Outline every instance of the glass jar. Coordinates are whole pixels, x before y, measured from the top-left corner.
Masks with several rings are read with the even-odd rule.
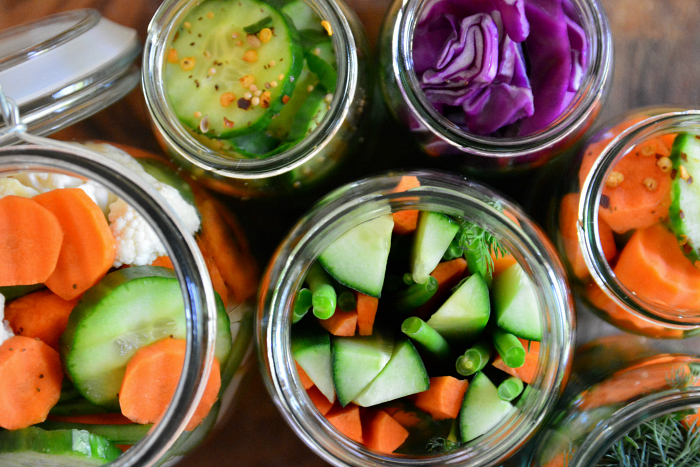
[[[576,350],[576,361],[572,369],[570,386],[552,422],[533,443],[533,453],[527,465],[534,467],[617,465],[660,465],[648,459],[640,462],[644,450],[650,452],[659,451],[657,442],[669,453],[682,450],[668,441],[671,428],[681,430],[674,433],[677,437],[692,424],[700,410],[700,389],[696,386],[700,361],[696,354],[699,343],[686,341],[682,347],[685,353],[668,353],[679,350],[680,345],[670,346],[665,343],[642,337],[617,335],[599,339],[589,343]],[[617,456],[610,457],[615,448],[633,457],[625,463]],[[684,461],[689,463],[690,457],[699,455],[696,447],[691,449]],[[646,433],[648,444],[644,445],[636,429]],[[668,458],[669,465],[677,465],[675,459]],[[656,441],[650,433],[662,434]],[[696,465],[696,460],[685,465]],[[669,429],[663,430],[664,422]]]
[[[635,110],[618,118],[590,140],[577,159],[568,186],[564,186],[550,218],[550,230],[569,270],[574,289],[585,304],[610,323],[627,330],[652,337],[681,338],[694,334],[700,326],[699,306],[692,303],[693,294],[685,295],[680,284],[678,290],[664,284],[674,282],[679,271],[687,271],[681,276],[692,282],[695,276],[700,277],[700,271],[695,272],[692,261],[685,259],[680,245],[674,235],[665,227],[672,198],[674,172],[669,158],[675,133],[700,134],[700,112],[655,107]],[[644,255],[632,254],[648,242],[642,234],[664,235],[664,249],[647,249]],[[633,279],[636,275],[644,276],[641,281]]]
[[[143,218],[155,233],[167,252],[165,260],[162,255],[152,263],[150,259],[144,263],[162,265],[175,270],[184,301],[184,318],[181,325],[163,318],[150,328],[144,326],[143,335],[154,341],[182,331],[187,340],[184,367],[175,393],[162,419],[153,425],[113,425],[111,433],[103,436],[117,444],[132,445],[112,465],[157,465],[172,464],[200,443],[231,404],[241,378],[248,367],[253,333],[253,296],[257,288],[258,271],[240,228],[229,211],[202,188],[178,175],[173,165],[156,156],[134,148],[123,148],[135,158],[106,143],[63,143],[24,133],[15,107],[13,113],[5,114],[7,125],[0,134],[10,134],[28,144],[0,148],[0,179],[20,177],[22,183],[43,193],[54,188],[84,186],[84,182],[96,183],[84,191],[92,195],[100,208],[112,214],[117,203],[100,195],[103,189],[121,198]],[[199,425],[184,431],[198,406],[212,369],[216,342],[228,342],[230,338],[231,349],[220,362],[221,389],[210,411]],[[67,407],[60,402],[52,408],[52,418],[40,426],[45,429],[93,429],[78,421],[59,417],[72,414],[69,407],[75,399],[67,398]],[[128,243],[129,236],[124,228],[124,240],[116,239],[118,262],[128,264],[129,248],[121,249],[120,242]],[[28,174],[51,174],[53,182],[40,176],[29,181],[22,176]],[[149,235],[144,231],[141,236],[135,235],[134,243],[149,243]],[[29,291],[23,291],[16,297],[8,297],[6,305],[11,308],[14,299],[20,300]],[[192,213],[199,218],[196,236],[192,232]],[[109,275],[119,274],[124,269],[109,267]],[[3,195],[13,194],[12,186],[3,186]],[[121,216],[127,223],[135,221],[128,212]],[[176,193],[180,194],[180,204],[171,204]],[[135,257],[146,254],[137,244]],[[12,109],[11,102],[3,101],[3,110]],[[230,325],[230,329],[216,329],[223,323]],[[140,328],[131,331],[138,341]],[[101,412],[92,405],[87,413]],[[134,259],[131,268],[145,261]],[[194,207],[183,210],[182,202]],[[19,328],[14,331],[26,334],[26,330]],[[117,225],[120,219],[109,219]],[[123,428],[133,429],[128,435]],[[122,163],[125,158],[133,163]],[[65,179],[65,175],[78,178]]]
[[[295,146],[278,154],[256,159],[244,156],[233,150],[215,149],[213,144],[205,144],[180,123],[169,101],[164,77],[169,47],[188,12],[200,2],[195,0],[168,0],[161,5],[151,22],[144,52],[143,69],[143,82],[145,97],[153,119],[156,136],[167,153],[196,179],[211,188],[225,194],[247,198],[278,196],[307,191],[342,173],[346,174],[358,165],[357,147],[364,142],[372,96],[372,85],[369,79],[370,52],[368,42],[361,24],[353,12],[341,1],[317,0],[304,0],[320,17],[327,21],[333,33],[330,37],[335,51],[337,66],[337,87],[329,106],[329,111],[319,126]]]
[[[607,19],[601,4],[596,0],[572,0],[588,42],[590,55],[581,84],[569,107],[555,120],[545,128],[530,135],[510,137],[480,136],[463,130],[438,112],[428,100],[421,88],[414,68],[413,43],[416,26],[424,8],[429,2],[425,0],[396,1],[392,4],[385,19],[380,37],[380,75],[385,101],[398,120],[409,129],[421,148],[430,156],[439,156],[451,168],[480,175],[511,172],[516,173],[528,168],[540,166],[566,153],[585,133],[597,118],[610,87],[612,79],[612,40]]]
[[[567,379],[574,340],[574,319],[571,300],[562,266],[546,237],[514,204],[482,185],[442,172],[420,171],[378,175],[341,187],[324,198],[301,219],[272,257],[262,283],[257,310],[256,341],[265,384],[282,415],[306,444],[325,460],[335,465],[435,465],[496,465],[511,455],[531,437],[548,412],[553,408]],[[309,267],[329,243],[354,226],[383,214],[416,209],[463,217],[491,232],[514,257],[532,279],[536,287],[544,331],[537,374],[531,385],[517,404],[517,409],[495,428],[478,440],[449,453],[416,456],[406,455],[384,455],[368,449],[336,432],[309,400],[297,374],[290,347],[292,305]],[[404,193],[396,193],[395,189],[404,175],[417,177],[421,186]],[[494,202],[504,207],[504,213],[493,206]]]

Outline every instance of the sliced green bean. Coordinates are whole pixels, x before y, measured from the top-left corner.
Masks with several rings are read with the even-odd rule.
[[[404,284],[409,286],[415,284],[415,282],[411,273],[405,273],[402,277],[403,282]]]
[[[516,377],[512,376],[504,380],[498,387],[498,395],[502,400],[507,401],[511,401],[520,395],[524,389],[524,385],[523,381]]]
[[[437,279],[431,276],[430,275],[425,283],[421,284],[416,283],[401,291],[396,294],[395,307],[399,312],[404,312],[412,310],[426,303],[436,293],[438,284]]]
[[[334,314],[337,303],[337,297],[335,289],[332,284],[332,280],[324,270],[320,263],[316,262],[310,268],[306,276],[306,280],[313,295],[312,300],[313,314],[320,319],[328,319]]]
[[[357,302],[355,294],[349,290],[345,290],[338,294],[337,302],[339,310],[347,312],[355,310],[357,307]]]
[[[483,369],[489,361],[492,355],[492,348],[490,344],[486,342],[479,342],[469,349],[461,356],[456,360],[456,369],[458,373],[464,376],[469,376]]]
[[[292,317],[292,322],[296,323],[304,317],[308,311],[312,306],[312,299],[313,295],[311,291],[306,288],[302,288],[297,295],[293,310]]]
[[[451,352],[449,344],[442,336],[423,320],[417,317],[410,317],[403,321],[401,328],[402,332],[422,346],[426,350],[435,356],[440,359],[445,359],[449,358]]]
[[[498,328],[494,328],[492,335],[494,346],[506,365],[512,368],[518,368],[524,365],[525,361],[526,352],[520,340],[514,335],[504,331]]]

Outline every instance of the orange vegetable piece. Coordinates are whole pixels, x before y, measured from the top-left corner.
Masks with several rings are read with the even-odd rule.
[[[370,414],[364,427],[364,445],[370,449],[387,454],[391,454],[402,445],[404,441],[408,438],[409,432],[391,416],[382,410],[377,410]]]
[[[457,258],[453,260],[439,263],[430,275],[434,277],[438,283],[438,287],[434,295],[423,305],[416,309],[416,316],[425,317],[435,312],[437,308],[451,293],[452,288],[454,288],[464,276],[467,269],[467,261],[463,258]]]
[[[419,211],[417,210],[405,210],[392,213],[394,223],[393,232],[401,235],[410,233],[416,230]],[[395,193],[402,192],[421,186],[416,176],[403,176],[399,183],[393,191]]]
[[[383,410],[390,415],[400,424],[405,428],[409,428],[414,427],[418,425],[424,421],[415,413],[409,410],[398,408],[392,408],[393,410],[388,410],[389,408]]]
[[[37,195],[33,199],[56,215],[64,232],[64,237],[56,268],[44,283],[51,290],[65,300],[72,300],[94,285],[107,273],[114,263],[116,251],[116,242],[109,228],[107,221],[98,205],[82,190],[77,188],[65,188],[51,191]]]
[[[315,383],[314,383],[308,375],[300,365],[295,361],[296,368],[300,379],[305,390],[307,390],[312,387],[313,387]]]
[[[59,339],[66,327],[71,312],[77,303],[77,299],[66,301],[48,289],[43,289],[18,298],[8,303],[5,309],[5,317],[9,322],[15,334],[33,338],[37,338],[56,350],[58,350]]]
[[[174,266],[169,256],[161,256],[157,258],[151,263],[151,266],[157,266],[166,267],[170,269],[174,269]]]
[[[327,330],[332,334],[336,336],[354,336],[357,327],[358,315],[356,310],[345,312],[337,308],[334,313],[329,319],[319,319],[318,322]]]
[[[418,393],[414,400],[415,406],[423,411],[428,413],[436,420],[455,419],[459,413],[466,392],[468,387],[468,381],[458,379],[450,376],[430,377],[430,385],[428,390]]]
[[[373,327],[378,307],[378,298],[372,297],[364,294],[360,292],[356,292],[357,310],[357,322],[358,334],[361,336],[368,336],[372,334]]]
[[[0,344],[0,427],[10,430],[25,428],[31,425],[45,421],[50,409],[58,402],[60,396],[63,373],[58,352],[39,340],[22,336],[13,336]]]
[[[500,355],[496,357],[492,365],[507,373],[520,379],[526,384],[530,384],[534,379],[537,369],[539,358],[540,342],[534,341],[529,341],[519,338],[518,337],[526,351],[525,361],[524,365],[518,368],[510,368],[504,363]]]
[[[120,425],[133,424],[133,422],[120,413],[103,413],[99,414],[90,414],[84,415],[62,416],[50,415],[46,418],[50,420],[71,423],[76,423],[100,425]]]
[[[326,396],[322,394],[320,390],[315,386],[311,386],[310,388],[306,388],[309,397],[314,405],[321,414],[325,416],[330,410],[333,406],[333,403],[330,402]]]
[[[346,407],[342,407],[337,403],[326,413],[325,417],[339,432],[351,439],[359,443],[363,443],[363,435],[359,407],[353,403],[349,403]]]
[[[229,299],[229,290],[222,277],[213,255],[212,255],[203,242],[199,241],[198,245],[203,256],[211,279],[214,290],[218,293],[224,303],[224,307],[228,307]]]
[[[492,253],[492,257],[494,265],[493,267],[492,276],[494,278],[498,277],[502,272],[517,262],[514,256],[509,253],[506,253],[505,256],[501,256],[497,257]]]
[[[122,451],[122,453],[126,452],[129,449],[134,445],[115,444],[115,448],[116,447]]]
[[[130,360],[127,365],[119,395],[119,400],[122,412],[126,417],[134,422],[142,424],[158,422],[166,411],[176,389],[184,363],[186,347],[186,340],[166,338],[148,346],[140,348]],[[215,357],[203,396],[193,416],[187,425],[186,431],[191,431],[203,421],[216,401],[221,384],[219,362]]]
[[[0,275],[0,286],[30,285],[45,282],[55,269],[61,249],[64,233],[58,218],[50,211],[31,199],[11,195],[0,199]]]

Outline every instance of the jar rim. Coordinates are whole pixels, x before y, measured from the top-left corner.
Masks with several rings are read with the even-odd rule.
[[[596,104],[607,92],[607,84],[612,80],[612,61],[613,47],[611,31],[603,7],[598,0],[571,0],[579,13],[588,37],[590,56],[587,72],[575,97],[564,112],[544,129],[529,135],[514,137],[500,137],[482,136],[463,130],[438,112],[429,101],[420,87],[413,63],[412,53],[413,37],[420,13],[428,0],[407,0],[403,5],[394,29],[391,55],[394,62],[393,71],[394,77],[407,105],[420,124],[437,136],[461,151],[480,156],[499,158],[510,158],[525,155],[554,146],[580,131],[589,119],[595,117],[597,112]]]
[[[336,54],[338,69],[337,86],[327,114],[317,128],[308,136],[288,150],[266,158],[253,159],[226,157],[201,143],[191,136],[177,118],[169,105],[163,77],[166,45],[187,13],[199,0],[165,0],[149,23],[148,36],[143,54],[142,83],[146,102],[154,124],[171,149],[188,162],[201,169],[214,172],[219,176],[237,179],[256,179],[267,178],[286,173],[312,159],[329,143],[341,128],[350,110],[350,106],[357,91],[359,62],[357,40],[354,36],[347,18],[338,2],[329,0],[302,0],[308,3],[328,21],[333,32],[330,37]]]
[[[574,336],[573,306],[562,265],[548,241],[514,204],[479,184],[454,175],[435,171],[411,171],[376,175],[339,188],[324,198],[301,219],[277,250],[264,276],[259,299],[256,324],[256,344],[266,386],[283,417],[303,441],[327,461],[336,465],[408,465],[420,458],[422,465],[449,465],[461,463],[468,459],[490,465],[508,456],[533,434],[535,428],[557,401],[571,359]],[[494,224],[488,226],[499,231],[499,237],[538,284],[545,281],[548,287],[537,287],[543,318],[544,334],[541,347],[545,355],[533,383],[538,389],[528,393],[528,404],[523,403],[487,437],[490,449],[476,450],[471,446],[449,454],[414,457],[384,456],[362,447],[343,437],[334,437],[332,428],[306,399],[296,380],[289,333],[291,306],[295,292],[312,261],[332,239],[353,225],[393,210],[414,209],[439,209],[443,212],[463,215],[485,225],[487,219]],[[422,186],[407,193],[391,193],[402,176],[418,176]],[[509,212],[514,214],[523,227],[519,229],[511,219],[488,204],[494,200],[502,201]],[[341,225],[350,218],[350,225]]]

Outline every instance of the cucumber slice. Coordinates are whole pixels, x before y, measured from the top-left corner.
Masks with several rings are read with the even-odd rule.
[[[107,440],[99,436],[92,434],[85,430],[69,430],[47,431],[34,427],[29,427],[20,430],[12,431],[0,431],[0,465],[7,467],[43,466],[50,467],[78,467],[100,465],[117,459],[121,453],[119,449]]]
[[[147,435],[153,426],[152,424],[138,424],[134,423],[128,424],[117,424],[113,425],[105,424],[92,424],[65,422],[49,420],[36,425],[38,428],[49,431],[64,430],[86,430],[92,434],[103,438],[114,444],[134,445]]]
[[[411,254],[411,272],[416,283],[425,283],[429,275],[435,268],[459,230],[459,225],[446,215],[434,212],[420,211]]]
[[[328,273],[336,280],[342,284],[370,296],[380,298],[384,279],[391,242],[391,235],[394,223],[392,215],[383,215],[354,227],[332,242],[320,256],[319,260]]]
[[[325,29],[321,24],[321,20],[319,16],[307,3],[302,0],[293,0],[282,7],[280,11],[288,16],[292,21],[297,30],[313,30],[325,33]]]
[[[272,116],[278,113],[293,91],[303,64],[303,54],[296,30],[280,12],[266,3],[256,0],[243,0],[232,2],[224,0],[207,0],[191,10],[171,44],[172,56],[179,60],[175,63],[166,63],[165,84],[171,106],[181,122],[192,130],[210,136],[225,138],[261,130],[268,124]],[[267,42],[261,42],[259,35],[248,35],[243,28],[254,25],[269,16],[272,21],[267,28],[275,32]],[[253,97],[246,98],[245,93],[251,93],[251,83],[259,90],[270,93],[269,97],[260,96],[261,104],[253,105]],[[230,96],[233,92],[233,100],[226,98]]]
[[[250,158],[263,158],[276,153],[275,149],[279,146],[280,140],[266,131],[261,131],[253,133],[247,134],[229,139],[228,141],[236,152]]]
[[[45,286],[41,284],[24,285],[14,286],[8,286],[0,287],[0,292],[4,297],[6,302],[10,301],[41,289]]]
[[[694,135],[683,133],[675,137],[670,158],[673,164],[672,202],[669,208],[669,216],[672,229],[676,235],[684,255],[694,263],[700,259],[700,140]],[[689,177],[684,180],[681,176],[681,172],[687,172]]]
[[[331,364],[331,344],[328,332],[315,324],[300,323],[292,327],[291,347],[294,358],[322,393],[331,403],[335,401],[335,394]]]
[[[427,323],[447,340],[463,343],[474,339],[483,331],[489,320],[491,307],[489,297],[489,291],[485,282],[480,274],[476,273],[463,282],[459,287],[430,318]]]
[[[497,388],[484,373],[478,372],[470,384],[465,395],[460,413],[460,423],[462,442],[468,442],[488,432],[504,419],[514,408],[511,403],[503,400],[499,397]]]
[[[319,82],[318,77],[311,72],[305,63],[297,80],[297,84],[289,100],[280,111],[272,120],[268,126],[267,131],[271,136],[280,140],[284,140],[288,139],[289,133],[296,116],[308,97]]]
[[[322,121],[329,109],[329,104],[325,98],[326,93],[320,89],[314,89],[308,96],[296,115],[290,130],[288,137],[288,141],[298,142],[310,135]]]
[[[118,411],[119,405],[117,397],[128,361],[138,349],[170,336],[180,339],[186,338],[186,328],[184,306],[180,285],[173,271],[164,267],[136,266],[115,271],[105,276],[99,283],[88,290],[71,313],[67,327],[60,339],[60,352],[65,370],[82,396],[93,404]],[[224,365],[232,347],[229,320],[221,300],[217,296],[217,331],[215,356]]]
[[[330,40],[325,40],[316,44],[309,50],[304,53],[311,53],[317,56],[326,62],[330,65],[335,69],[337,69],[335,50]]]
[[[372,406],[424,391],[429,388],[429,377],[420,355],[409,340],[402,340],[394,345],[393,351],[389,361],[374,379],[353,401],[357,405],[364,407]]]
[[[498,327],[524,339],[540,341],[542,337],[542,328],[538,303],[534,285],[520,265],[516,263],[505,270],[498,277],[494,279],[492,289],[493,307]]]
[[[340,337],[332,337],[332,368],[334,385],[340,404],[344,407],[362,392],[367,386],[381,371],[390,360],[393,348],[393,339],[376,331],[370,336]]]
[[[317,75],[322,85],[331,93],[335,92],[337,83],[337,75],[335,57],[333,57],[333,62],[329,62],[312,52],[306,52],[304,55],[310,70]]]

